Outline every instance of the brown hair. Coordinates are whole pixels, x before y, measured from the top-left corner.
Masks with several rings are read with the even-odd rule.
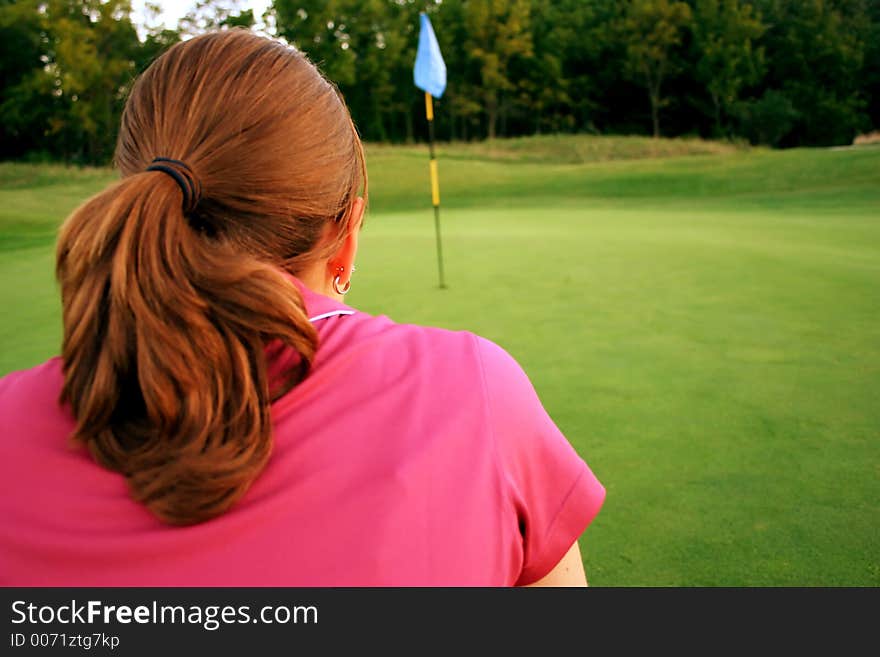
[[[299,290],[281,272],[298,273],[306,263],[331,255],[352,228],[349,208],[366,178],[362,146],[339,93],[302,54],[292,48],[242,29],[203,35],[175,45],[153,63],[134,84],[123,113],[115,158],[123,178],[79,207],[62,225],[57,250],[57,272],[62,294],[64,385],[60,401],[70,404],[77,423],[72,439],[85,445],[100,464],[126,476],[132,495],[168,524],[193,524],[221,514],[242,496],[267,463],[272,447],[270,403],[305,378],[317,349],[317,335],[306,314]],[[184,161],[201,187],[201,202],[185,214],[182,189],[168,173],[145,170],[157,156]],[[299,362],[278,389],[270,390],[264,347],[275,339],[300,353]]]

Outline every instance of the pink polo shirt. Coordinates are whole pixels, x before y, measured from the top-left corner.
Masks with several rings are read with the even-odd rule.
[[[97,465],[84,449],[70,446],[67,439],[75,425],[68,408],[57,404],[63,377],[59,358],[0,379],[0,585],[91,586],[496,586],[531,583],[549,572],[597,514],[605,496],[604,488],[549,418],[524,372],[502,348],[470,333],[398,324],[385,317],[370,316],[299,286],[321,341],[310,377],[273,405],[274,451],[267,467],[233,510],[208,522],[185,528],[166,526],[130,498],[124,478]],[[289,355],[270,351],[276,365]]]

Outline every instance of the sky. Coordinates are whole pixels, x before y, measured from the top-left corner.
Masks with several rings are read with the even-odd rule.
[[[158,5],[163,9],[159,19],[169,28],[176,27],[177,21],[196,5],[196,0],[153,0],[149,3]],[[272,0],[239,0],[238,7],[242,10],[253,9],[257,23],[261,24],[260,17]],[[146,20],[145,5],[148,0],[132,0],[132,5],[135,22],[142,27]]]

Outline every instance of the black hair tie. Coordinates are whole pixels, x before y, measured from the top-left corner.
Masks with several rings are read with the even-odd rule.
[[[183,194],[183,212],[185,216],[193,212],[200,201],[202,193],[201,184],[189,166],[181,161],[163,157],[156,157],[145,171],[159,171],[165,173],[173,178],[180,188]]]

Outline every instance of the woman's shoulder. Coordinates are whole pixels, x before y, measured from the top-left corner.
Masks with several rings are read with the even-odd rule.
[[[361,315],[359,332],[363,338],[356,349],[362,352],[369,352],[373,368],[386,372],[395,371],[429,379],[436,390],[444,390],[453,397],[462,394],[483,396],[488,402],[493,398],[535,396],[534,388],[524,368],[503,344],[503,340],[498,341],[469,330],[453,329],[427,325],[394,322],[386,317]]]
[[[502,346],[491,339],[469,330],[395,321],[383,315],[375,316],[359,312],[354,317],[357,323],[360,340],[366,343],[381,343],[386,349],[418,359],[429,361],[437,359],[445,361],[465,359],[475,366],[492,370],[518,367],[515,360]]]
[[[36,366],[26,369],[13,371],[0,378],[0,404],[21,396],[31,396],[35,394],[58,394],[63,380],[62,363],[61,358],[56,356]]]
[[[39,365],[28,369],[11,372],[0,378],[0,438],[6,447],[15,442],[14,436],[20,435],[25,437],[39,433],[33,430],[36,424],[50,426],[60,423],[66,425],[69,419],[59,401],[63,383],[62,363],[60,357],[54,357]]]

